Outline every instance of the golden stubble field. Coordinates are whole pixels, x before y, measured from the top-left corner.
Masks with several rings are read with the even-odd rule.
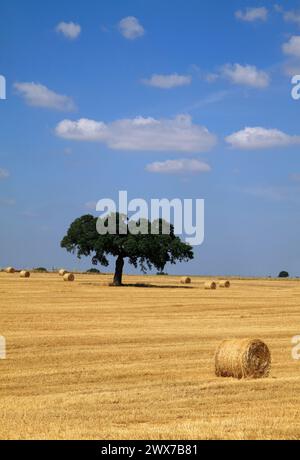
[[[32,274],[30,279],[20,279],[18,274],[0,273],[0,334],[7,339],[7,360],[0,360],[0,439],[214,439],[257,439],[300,438],[300,361],[294,361],[291,356],[291,337],[300,333],[300,281],[232,280],[232,288],[206,292],[203,288],[204,278],[193,277],[190,286],[179,285],[179,277],[126,276],[124,282],[133,285],[117,288],[108,286],[111,277],[104,275],[77,275],[74,283],[63,282],[57,274]],[[214,377],[214,352],[220,341],[232,337],[250,337],[263,339],[272,351],[272,369],[268,379],[243,381]],[[134,286],[133,283],[149,283],[150,287]]]

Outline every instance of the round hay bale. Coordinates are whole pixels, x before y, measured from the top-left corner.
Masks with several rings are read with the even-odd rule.
[[[64,269],[60,269],[58,272],[60,276],[63,276],[68,272]]]
[[[215,355],[215,372],[217,377],[232,377],[240,379],[243,378],[261,378],[266,377],[269,375],[271,364],[271,354],[266,344],[260,340],[247,338],[245,339],[234,339],[224,340],[217,349]]]
[[[63,280],[66,281],[74,281],[75,277],[74,278],[74,274],[70,273],[65,273],[63,277]]]
[[[15,269],[12,267],[7,267],[5,270],[6,273],[15,273]]]
[[[206,281],[204,285],[205,290],[206,289],[215,290],[217,287],[217,283],[214,281]]]
[[[189,277],[182,277],[180,282],[182,283],[180,284],[190,284],[191,282],[191,278]]]
[[[20,277],[23,278],[29,278],[30,276],[30,272],[26,270],[22,270],[20,273]]]
[[[230,281],[228,280],[220,280],[219,285],[219,287],[224,288],[229,288],[230,286]]]

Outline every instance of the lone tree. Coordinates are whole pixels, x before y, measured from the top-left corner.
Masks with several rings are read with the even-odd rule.
[[[161,219],[151,222],[143,218],[137,222],[130,221],[123,215],[116,213],[101,219],[90,215],[85,215],[73,221],[61,242],[61,247],[72,253],[77,253],[77,257],[91,256],[93,265],[99,264],[105,266],[109,266],[108,256],[116,256],[116,261],[113,285],[118,286],[122,285],[122,276],[125,258],[136,268],[139,266],[143,273],[154,266],[158,271],[162,272],[167,262],[174,264],[178,261],[187,261],[193,258],[192,246],[181,241],[179,237],[174,234],[174,227]]]
[[[284,270],[280,272],[278,276],[280,278],[285,278],[289,277],[289,273],[286,271]]]

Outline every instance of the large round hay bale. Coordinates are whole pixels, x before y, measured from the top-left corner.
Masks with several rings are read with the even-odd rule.
[[[74,278],[74,274],[70,273],[65,273],[63,277],[63,280],[66,281],[74,281],[75,277]]]
[[[271,354],[266,344],[260,340],[247,338],[245,339],[234,339],[224,340],[217,349],[215,355],[215,372],[217,377],[232,377],[240,379],[243,378],[261,378],[266,377],[269,375],[271,364]]]
[[[183,284],[190,284],[191,282],[191,278],[189,277],[182,277],[180,281],[182,285]]]
[[[30,272],[26,270],[22,270],[20,273],[20,277],[23,278],[29,278],[30,276]]]
[[[219,287],[224,288],[229,288],[230,286],[230,281],[228,280],[220,280],[219,283]]]
[[[6,273],[15,273],[15,269],[12,267],[7,267],[5,270]]]
[[[217,287],[217,283],[214,281],[206,281],[204,285],[205,290],[206,289],[215,290]]]
[[[67,272],[68,271],[64,269],[60,269],[58,272],[60,276],[64,276]]]

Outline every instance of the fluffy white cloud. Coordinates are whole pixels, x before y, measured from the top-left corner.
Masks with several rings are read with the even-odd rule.
[[[133,16],[129,16],[124,18],[118,24],[121,34],[127,39],[133,40],[144,35],[145,31],[143,27],[137,18]]]
[[[5,169],[1,168],[0,169],[0,180],[3,179],[5,179],[9,177],[10,175],[9,171]]]
[[[56,32],[62,34],[67,38],[71,40],[75,39],[80,35],[81,31],[81,26],[78,24],[71,22],[68,23],[64,22],[60,22],[56,27]]]
[[[148,79],[143,79],[142,82],[147,85],[164,89],[169,89],[180,86],[188,85],[190,84],[192,79],[191,76],[187,75],[179,75],[176,73],[168,75],[154,74]]]
[[[236,63],[234,64],[227,64],[222,67],[221,72],[222,75],[233,83],[236,84],[254,87],[259,88],[264,88],[268,86],[270,81],[269,75],[265,72],[261,70],[258,70],[255,66],[251,65],[241,65]]]
[[[39,107],[54,109],[62,111],[72,111],[76,109],[74,102],[70,97],[56,93],[45,86],[41,84],[32,82],[21,82],[19,83],[15,83],[14,87],[20,95],[24,98],[28,105]]]
[[[287,42],[282,45],[282,49],[285,54],[294,56],[299,57],[300,57],[300,36],[295,35],[291,37],[288,42]]]
[[[179,159],[177,160],[169,160],[162,162],[154,162],[146,166],[146,171],[153,173],[171,174],[196,173],[200,173],[207,172],[211,171],[211,167],[206,163],[196,159]]]
[[[247,127],[243,129],[230,135],[225,138],[226,142],[234,148],[249,150],[254,149],[265,149],[279,147],[283,147],[298,144],[300,143],[300,136],[292,136],[285,133],[279,130],[275,129],[268,129],[260,127]]]
[[[208,131],[208,129],[200,125],[193,124],[191,117],[187,115],[179,115],[172,119],[159,119],[138,117],[131,119],[121,119],[107,124],[103,122],[86,119],[79,119],[78,121],[64,120],[59,123],[56,128],[56,134],[62,138],[85,141],[97,141],[105,143],[110,149],[141,151],[167,151],[190,152],[200,152],[210,150],[216,143],[216,137]]]
[[[239,10],[235,12],[235,17],[240,20],[248,22],[252,22],[260,20],[261,21],[265,21],[267,20],[268,12],[267,8],[263,7],[259,7],[255,8],[247,8],[244,10]]]
[[[60,137],[67,139],[75,140],[80,141],[106,141],[109,135],[108,128],[106,124],[102,122],[98,122],[93,120],[87,119],[82,118],[77,121],[68,120],[66,119],[60,122],[56,127],[56,134]]]

